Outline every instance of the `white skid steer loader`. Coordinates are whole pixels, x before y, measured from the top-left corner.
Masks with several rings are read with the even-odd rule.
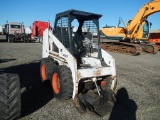
[[[100,48],[99,24],[99,19],[102,15],[82,11],[76,10],[69,10],[64,12],[63,12],[56,15],[53,32],[47,29],[44,32],[43,40],[42,59],[40,68],[41,76],[42,81],[50,80],[53,89],[54,97],[58,99],[68,99],[72,98],[77,108],[84,111],[89,110],[94,111],[94,107],[103,104],[112,98],[114,98],[114,92],[117,84],[116,75],[115,61],[113,57],[104,50]],[[78,26],[76,30],[74,29],[73,24]],[[91,33],[97,33],[96,37]]]

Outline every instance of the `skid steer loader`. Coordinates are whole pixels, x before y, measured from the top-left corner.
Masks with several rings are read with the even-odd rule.
[[[99,19],[102,15],[72,9],[72,10],[65,11],[56,15],[55,20],[53,32],[47,29],[44,32],[43,41],[42,55],[43,59],[41,61],[40,69],[41,77],[42,81],[50,80],[53,91],[54,97],[61,100],[64,99],[68,99],[72,98],[73,102],[78,110],[84,112],[89,110],[94,112],[95,107],[103,104],[110,100],[115,98],[114,93],[117,84],[116,75],[115,61],[113,57],[104,50],[100,48],[99,23]],[[98,37],[93,37],[92,33],[96,33]],[[74,29],[76,25],[78,26],[76,30]]]

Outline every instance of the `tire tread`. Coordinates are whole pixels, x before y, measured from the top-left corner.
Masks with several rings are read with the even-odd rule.
[[[68,67],[61,65],[57,66],[56,66],[53,72],[53,73],[56,72],[57,72],[60,78],[60,93],[58,94],[54,94],[56,98],[61,99],[62,99],[66,100],[71,98],[73,93],[73,83],[71,71]]]
[[[18,118],[19,116],[20,118],[21,110],[21,96],[20,87],[19,76],[15,74],[11,74],[7,73],[5,74],[0,74],[0,120],[13,120]]]

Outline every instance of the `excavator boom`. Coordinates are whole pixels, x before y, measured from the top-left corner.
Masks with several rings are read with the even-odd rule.
[[[126,26],[127,31],[130,32],[134,31],[135,28],[137,24],[139,24],[146,20],[149,15],[150,17],[150,15],[160,11],[160,0],[155,0],[153,1],[152,1],[144,5],[138,12],[132,20],[129,25]]]

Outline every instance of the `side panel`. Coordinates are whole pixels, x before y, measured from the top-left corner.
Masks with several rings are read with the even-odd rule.
[[[106,50],[101,49],[102,53],[102,57],[103,57],[105,62],[107,62],[105,63],[111,67],[110,71],[111,69],[111,73],[112,77],[111,75],[112,79],[112,82],[111,89],[115,89],[116,83],[117,85],[116,72],[115,59],[109,54],[105,51]]]
[[[43,40],[44,40],[43,44],[42,55],[43,58],[48,57],[49,57],[49,56],[54,58],[54,60],[55,60],[61,65],[65,65],[70,68],[72,73],[72,77],[74,85],[73,87],[74,87],[72,98],[74,98],[76,95],[78,91],[78,87],[77,72],[77,64],[76,60],[70,53],[52,33],[50,30],[49,32],[47,28],[44,32]],[[52,45],[53,47],[53,43],[58,49],[58,52],[56,52],[54,51]]]

